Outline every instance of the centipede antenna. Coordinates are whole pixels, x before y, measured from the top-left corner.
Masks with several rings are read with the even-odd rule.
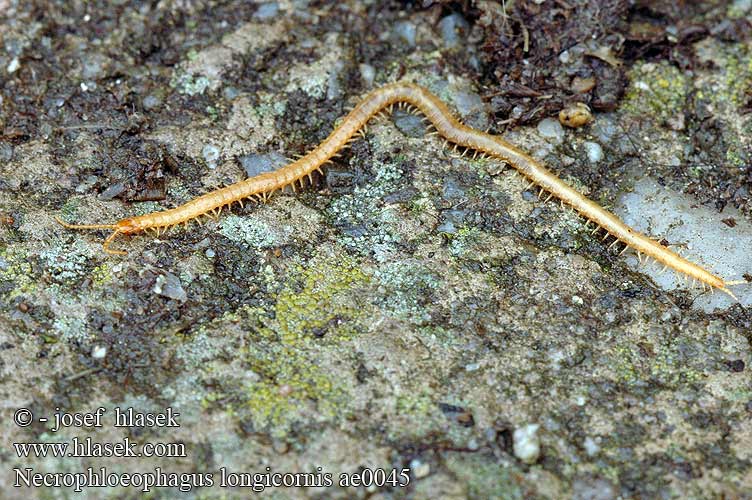
[[[66,228],[71,229],[91,230],[100,229],[115,229],[117,225],[113,224],[90,224],[82,225],[70,224],[64,221],[60,217],[55,217],[55,220],[61,225]]]

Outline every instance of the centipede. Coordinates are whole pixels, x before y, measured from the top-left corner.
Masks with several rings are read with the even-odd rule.
[[[568,206],[595,226],[591,233],[604,232],[603,240],[615,239],[608,247],[623,244],[620,254],[632,248],[640,261],[652,259],[695,283],[699,282],[703,288],[717,289],[738,300],[728,287],[746,283],[746,281],[727,281],[685,258],[651,238],[630,227],[613,214],[579,192],[534,158],[498,135],[478,130],[462,123],[444,102],[426,88],[412,82],[396,82],[372,90],[342,119],[329,136],[305,155],[274,171],[266,172],[204,194],[177,207],[128,218],[109,224],[72,224],[55,217],[64,228],[79,230],[112,230],[111,234],[103,241],[103,248],[106,253],[123,255],[128,252],[111,248],[111,244],[118,236],[150,231],[158,236],[170,227],[195,221],[201,222],[201,216],[219,217],[222,210],[237,203],[242,207],[245,200],[265,202],[276,192],[290,189],[295,192],[314,182],[313,173],[323,174],[322,169],[354,141],[366,134],[369,121],[392,112],[396,106],[421,115],[427,126],[433,128],[429,134],[441,138],[444,146],[476,158],[490,158],[503,161],[529,181],[528,187],[535,185],[547,199],[557,198],[563,207]]]

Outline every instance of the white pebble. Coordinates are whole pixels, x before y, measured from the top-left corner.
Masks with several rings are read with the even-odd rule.
[[[547,139],[551,139],[553,143],[559,144],[563,142],[565,133],[564,129],[558,120],[551,118],[547,118],[538,122],[537,130],[541,136]]]
[[[375,78],[375,68],[368,64],[360,64],[359,67],[361,78],[366,87],[370,87],[373,85]]]
[[[429,475],[430,471],[430,464],[422,462],[421,460],[416,458],[410,461],[409,466],[413,474],[416,479],[420,479]]]
[[[603,159],[603,151],[601,147],[598,143],[588,141],[584,143],[584,145],[588,158],[591,163],[597,163]]]
[[[92,348],[91,357],[94,359],[102,359],[106,356],[107,350],[106,346],[96,345]]]
[[[513,432],[513,450],[516,457],[526,463],[531,464],[536,462],[540,454],[540,441],[537,433],[540,427],[538,424],[529,424],[525,426],[517,429]]]
[[[10,74],[14,72],[20,68],[20,64],[19,60],[16,56],[15,58],[11,60],[7,67],[7,72]]]
[[[208,144],[203,147],[202,152],[203,157],[206,162],[207,166],[211,169],[217,168],[217,162],[219,158],[220,154],[219,150],[215,145]]]
[[[596,441],[592,438],[587,436],[584,441],[583,446],[588,456],[593,456],[597,454],[600,450],[600,448]]]

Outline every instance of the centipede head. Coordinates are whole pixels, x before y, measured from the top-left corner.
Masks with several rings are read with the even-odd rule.
[[[103,248],[105,252],[113,254],[123,255],[127,254],[127,252],[110,249],[109,246],[116,237],[120,234],[127,234],[135,232],[139,230],[138,226],[134,223],[133,219],[124,219],[115,224],[92,224],[82,225],[70,224],[57,217],[55,217],[57,222],[66,228],[71,229],[89,230],[104,229],[112,229],[113,233],[103,242]]]
[[[144,230],[137,222],[136,218],[127,218],[119,221],[112,227],[119,233],[126,234],[130,234]]]

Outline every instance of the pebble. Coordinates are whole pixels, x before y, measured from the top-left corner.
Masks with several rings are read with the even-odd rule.
[[[589,436],[584,439],[583,446],[588,456],[593,456],[597,454],[600,450],[599,446],[594,439]]]
[[[215,251],[213,249],[209,248],[205,250],[205,256],[210,259],[214,258],[216,255]]]
[[[159,295],[183,302],[187,299],[187,294],[183,288],[181,283],[178,277],[170,273],[164,273],[166,274],[159,275],[156,280],[153,291]]]
[[[86,80],[95,80],[105,75],[104,68],[107,62],[107,58],[101,54],[94,53],[82,58],[81,62],[82,70],[82,77]]]
[[[513,448],[515,457],[528,464],[535,463],[539,457],[540,453],[540,440],[537,433],[540,426],[537,424],[529,424],[525,426],[517,429],[513,432]]]
[[[394,32],[397,36],[400,39],[408,45],[408,46],[413,47],[416,45],[416,40],[417,30],[416,26],[412,22],[406,21],[401,21],[396,24],[394,28]]]
[[[583,144],[587,153],[588,159],[591,163],[597,163],[603,159],[603,151],[601,147],[598,143],[588,141]]]
[[[436,229],[437,232],[442,232],[448,234],[455,234],[463,224],[465,218],[468,212],[464,210],[451,209],[453,210],[445,210],[442,214],[443,221]]]
[[[564,141],[565,131],[562,125],[558,120],[551,118],[542,119],[538,124],[537,129],[540,135],[547,139],[551,139],[555,144],[560,144]]]
[[[254,19],[262,20],[263,21],[271,19],[278,15],[279,9],[279,4],[275,2],[262,3],[257,10],[253,15]]]
[[[430,464],[424,462],[417,458],[410,461],[409,466],[410,469],[416,479],[420,479],[425,477],[430,474]]]
[[[420,116],[405,112],[401,110],[396,110],[392,116],[395,126],[404,134],[410,137],[418,138],[424,136],[426,131],[426,126],[425,124]]]
[[[203,147],[202,151],[202,155],[209,169],[215,169],[220,155],[220,151],[215,145],[208,144]]]
[[[480,95],[470,92],[463,92],[459,91],[454,93],[453,99],[455,107],[462,117],[466,119],[472,127],[483,129],[488,128],[489,124],[484,103]]]
[[[106,346],[96,345],[92,347],[91,356],[94,359],[102,359],[106,356],[107,350]]]
[[[0,142],[0,162],[9,162],[12,160],[14,151],[12,145],[5,142]]]
[[[16,71],[20,68],[20,64],[19,59],[16,57],[11,60],[7,67],[7,71],[10,75]]]
[[[240,93],[240,92],[236,87],[232,86],[229,86],[224,88],[222,93],[223,93],[224,98],[231,101],[232,100],[236,98]]]
[[[587,124],[593,121],[593,115],[588,105],[578,102],[566,106],[559,112],[559,120],[561,124],[574,128],[577,128]]]
[[[153,94],[149,94],[143,98],[142,104],[145,110],[151,110],[161,106],[162,100],[157,96]]]
[[[462,31],[466,32],[470,26],[465,19],[458,13],[454,13],[441,19],[439,23],[439,27],[444,43],[447,48],[454,48],[460,46]]]
[[[594,135],[598,138],[598,140],[604,143],[609,143],[618,131],[617,125],[609,118],[600,119],[596,122],[595,122],[591,130]]]
[[[239,160],[248,177],[253,177],[265,172],[272,171],[288,163],[287,159],[279,153],[273,152],[265,154],[260,154],[254,153],[241,156]]]
[[[125,183],[121,182],[117,182],[112,184],[99,195],[99,199],[104,200],[111,200],[125,191],[126,187]]]
[[[360,64],[359,67],[361,78],[363,82],[366,87],[372,87],[375,79],[375,68],[368,64]]]

